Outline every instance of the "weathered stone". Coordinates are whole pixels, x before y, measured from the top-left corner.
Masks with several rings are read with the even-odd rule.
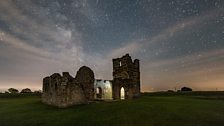
[[[95,94],[93,95],[95,95],[94,98],[98,100],[111,100],[113,99],[112,94],[112,80],[108,80],[96,79],[94,83]]]
[[[77,104],[84,104],[88,103],[89,100],[93,100],[93,97],[94,75],[93,71],[89,68],[84,66],[85,67],[81,67],[77,73],[76,79],[71,76],[70,76],[68,72],[63,72],[63,76],[57,73],[54,74],[49,77],[45,77],[43,80],[43,87],[42,102],[46,103],[47,104],[56,106],[61,107],[65,107]]]
[[[113,81],[107,80],[95,80],[93,71],[88,67],[84,66],[79,69],[74,79],[68,72],[63,72],[62,77],[59,73],[55,73],[49,77],[45,77],[43,80],[43,87],[42,102],[47,104],[56,106],[61,107],[65,107],[77,104],[86,104],[90,101],[94,100],[94,95],[96,99],[131,99],[140,96],[140,80],[139,59],[135,59],[133,62],[130,56],[127,54],[121,58],[113,59]]]
[[[94,75],[93,71],[89,68],[85,66],[84,66],[82,67],[81,67],[77,73],[75,78],[82,88],[84,92],[85,96],[87,100],[94,100]]]
[[[113,59],[113,86],[112,84],[113,90],[113,98],[116,99],[121,99],[121,90],[123,87],[124,91],[124,99],[132,99],[132,98],[140,96],[140,77],[139,60],[137,59],[135,59],[133,63],[132,60],[128,53],[126,55],[121,58]]]

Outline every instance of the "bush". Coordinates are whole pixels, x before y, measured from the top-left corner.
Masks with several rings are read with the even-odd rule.
[[[182,86],[181,91],[192,91],[192,89],[188,87],[183,87]]]
[[[9,93],[18,93],[19,91],[17,89],[13,88],[10,88],[8,89]]]
[[[32,93],[31,89],[27,88],[23,89],[22,89],[20,93]]]

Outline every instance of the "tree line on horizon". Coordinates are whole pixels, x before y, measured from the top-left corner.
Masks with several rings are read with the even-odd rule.
[[[29,88],[26,88],[22,89],[19,93],[19,90],[14,88],[9,88],[7,92],[6,90],[5,93],[11,93],[12,94],[21,93],[25,94],[26,93],[37,93],[37,94],[41,93],[41,90],[36,90],[32,92],[33,91]],[[192,89],[188,87],[182,87],[181,89],[176,92],[185,91],[192,91]],[[168,90],[168,92],[175,92],[172,90]]]
[[[5,93],[9,93],[13,94],[20,93],[25,93],[23,94],[28,93],[41,93],[41,90],[32,91],[30,88],[26,88],[22,89],[19,93],[19,90],[14,88],[9,88],[7,92],[6,90]]]

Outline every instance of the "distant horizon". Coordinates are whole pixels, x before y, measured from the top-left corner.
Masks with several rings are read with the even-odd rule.
[[[10,88],[14,88],[18,90],[19,92],[23,89],[27,88],[31,89],[32,93],[33,91],[37,91],[41,90],[42,92],[42,88],[35,88],[25,87],[21,88],[23,87],[18,88],[12,87],[6,88],[0,88],[0,92],[3,93],[6,91],[8,91],[8,89]],[[177,88],[179,89],[174,90],[176,89],[164,89],[158,90],[160,89],[156,90],[141,90],[141,93],[148,92],[155,92],[166,91],[170,90],[177,91],[181,89],[182,88]],[[194,91],[224,91],[224,88],[220,88],[219,90],[219,88],[215,89],[195,89],[191,87],[188,88],[190,88]],[[189,87],[187,86],[182,86],[185,87]]]

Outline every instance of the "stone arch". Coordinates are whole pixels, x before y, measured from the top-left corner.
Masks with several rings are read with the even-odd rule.
[[[121,78],[124,79],[129,79],[129,74],[125,71],[124,70],[121,74]]]
[[[120,99],[123,100],[125,99],[125,91],[124,87],[121,87],[120,92]]]
[[[97,87],[96,90],[96,98],[97,98],[101,99],[103,94],[103,91],[101,87]]]

